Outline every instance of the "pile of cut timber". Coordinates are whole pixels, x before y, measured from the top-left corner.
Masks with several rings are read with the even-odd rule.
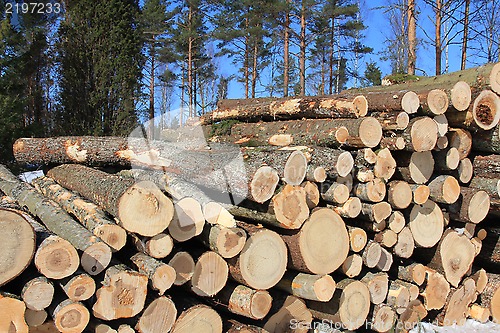
[[[500,97],[500,65],[490,65],[397,86],[350,90],[334,96],[221,101],[217,109],[189,127],[164,131],[162,141],[139,138],[89,137],[21,138],[13,145],[17,163],[45,166],[46,174],[29,184],[19,181],[5,166],[0,168],[1,255],[0,260],[0,332],[26,332],[49,326],[59,332],[277,332],[332,332],[334,327],[349,330],[367,329],[379,332],[408,331],[423,319],[443,325],[462,324],[468,316],[480,321],[500,321],[500,229],[492,223],[500,213]]]

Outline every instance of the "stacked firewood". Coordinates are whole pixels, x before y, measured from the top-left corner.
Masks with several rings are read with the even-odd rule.
[[[22,182],[6,168],[0,166],[1,226],[0,287],[0,332],[34,332],[40,325],[49,325],[59,332],[296,332],[370,329],[378,332],[407,331],[424,319],[443,325],[462,324],[468,316],[480,321],[500,320],[500,233],[491,222],[500,214],[500,131],[500,63],[396,86],[344,91],[340,95],[300,98],[221,101],[216,110],[181,129],[164,131],[161,138],[76,137],[24,138],[14,143],[14,154],[18,163],[43,166],[46,175],[29,183]]]

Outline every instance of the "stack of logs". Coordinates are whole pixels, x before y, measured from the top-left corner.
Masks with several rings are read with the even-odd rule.
[[[63,332],[177,332],[333,332],[334,327],[341,330],[408,331],[424,319],[442,325],[463,324],[466,318],[500,321],[500,233],[491,222],[500,214],[500,97],[500,65],[490,65],[395,86],[344,91],[340,95],[300,98],[221,101],[217,109],[193,122],[192,126],[162,132],[162,141],[149,138],[85,137],[21,138],[13,145],[17,163],[43,166],[46,175],[27,184],[0,166],[1,217],[0,296],[0,332],[37,332],[37,327]]]

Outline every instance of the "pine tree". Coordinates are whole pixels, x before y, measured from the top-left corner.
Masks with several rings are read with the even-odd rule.
[[[374,86],[379,85],[381,84],[381,80],[382,74],[380,69],[375,62],[374,63],[373,61],[366,64],[366,68],[364,74],[364,85],[367,86]]]

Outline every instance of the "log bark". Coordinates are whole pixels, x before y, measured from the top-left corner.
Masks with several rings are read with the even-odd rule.
[[[196,262],[191,280],[190,281],[191,289],[196,295],[206,297],[211,297],[218,293],[225,285],[228,278],[229,269],[225,260],[215,252],[211,251],[207,251],[200,255],[195,261]]]
[[[339,268],[344,261],[348,254],[349,248],[349,236],[344,222],[341,217],[332,210],[328,208],[319,208],[312,213],[300,230],[286,232],[281,235],[289,250],[289,255],[288,266],[299,271],[315,274],[328,274]]]
[[[410,114],[416,113],[420,105],[420,101],[418,95],[412,91],[406,89],[386,91],[371,91],[364,89],[359,91],[366,99],[368,103],[368,110],[370,111],[389,112],[404,111]],[[345,91],[340,94],[351,95],[356,92]]]
[[[171,200],[164,195],[154,183],[143,181],[136,183],[131,179],[127,179],[83,166],[79,165],[62,165],[49,170],[47,175],[57,181],[60,185],[78,193],[84,197],[92,201],[120,220],[120,224],[125,230],[145,236],[153,236],[163,231],[170,223],[174,214],[174,208]],[[141,212],[139,217],[137,212]]]
[[[135,253],[130,259],[133,264],[137,267],[139,273],[146,275],[149,279],[149,281],[151,288],[157,291],[161,297],[173,284],[175,280],[176,276],[176,272],[174,268],[169,265],[162,262],[145,254],[141,253]]]
[[[103,282],[103,286],[98,289],[96,293],[96,301],[92,308],[93,315],[97,318],[105,320],[112,320],[122,318],[130,318],[136,315],[143,310],[145,303],[146,295],[147,291],[148,279],[146,275],[133,271],[122,265],[110,266],[106,271]]]
[[[29,329],[26,323],[24,318],[25,314],[26,306],[23,302],[13,295],[8,294],[4,293],[0,293],[0,331],[4,332],[23,333],[28,333]]]
[[[174,268],[176,275],[174,282],[174,285],[179,286],[184,284],[191,280],[192,276],[194,272],[195,264],[193,257],[187,252],[183,251],[177,251],[168,262],[168,265]]]
[[[395,135],[391,135],[389,136],[385,136],[382,138],[379,146],[382,148],[386,148],[392,151],[395,150],[402,150],[406,147],[406,143],[405,139],[400,136]]]
[[[257,326],[244,324],[237,321],[233,319],[224,322],[224,328],[225,326],[224,332],[229,333],[238,333],[242,332],[247,333],[269,333],[268,331],[262,328]]]
[[[110,219],[106,217],[104,212],[98,206],[65,189],[53,180],[47,177],[42,177],[33,180],[32,183],[37,190],[45,196],[59,204],[63,209],[77,218],[80,223],[110,246],[115,251],[119,251],[125,245],[127,236],[126,231]]]
[[[244,230],[240,228],[229,228],[219,225],[215,225],[205,224],[203,231],[198,238],[204,245],[224,258],[232,258],[239,254],[245,245],[246,239],[246,234]]]
[[[370,295],[370,299],[371,303],[377,305],[382,304],[385,300],[387,296],[389,285],[389,281],[388,274],[383,272],[373,273],[368,271],[361,280],[368,288]]]
[[[378,120],[382,127],[383,131],[396,130],[404,130],[408,126],[409,122],[409,117],[407,112],[401,111],[394,111],[392,112],[371,112],[369,116]]]
[[[475,176],[484,176],[488,177],[489,175],[496,174],[500,173],[500,155],[492,154],[491,155],[481,156],[479,155],[475,157],[473,161],[473,165]]]
[[[336,287],[336,283],[330,275],[314,275],[291,271],[287,271],[276,287],[290,294],[304,299],[324,302],[328,302],[332,297]]]
[[[0,189],[5,193],[18,201],[20,205],[27,207],[31,214],[39,218],[48,229],[71,243],[77,249],[82,251],[81,264],[85,271],[92,275],[95,275],[103,271],[108,265],[111,259],[111,251],[110,247],[77,222],[54,202],[44,197],[28,184],[21,182],[6,168],[2,166],[0,168]]]
[[[481,130],[474,133],[474,139],[470,141],[472,148],[476,151],[483,152],[487,153],[500,154],[500,133],[499,135],[500,126],[498,125],[493,128],[494,129],[488,130]]]
[[[79,333],[84,331],[90,320],[90,314],[88,310],[82,303],[73,301],[69,299],[68,299],[58,302],[52,305],[52,308],[50,309],[50,313],[54,321],[55,326],[60,332],[65,333]]]
[[[152,333],[169,332],[174,325],[177,315],[177,310],[174,302],[169,297],[162,296],[155,299],[148,305],[139,319],[135,328],[140,333]]]
[[[420,247],[429,248],[437,244],[441,238],[444,228],[444,219],[443,214],[438,205],[431,200],[429,200],[422,205],[413,205],[413,206],[409,215],[408,223],[416,245]]]
[[[249,236],[241,253],[236,257],[228,260],[230,276],[238,282],[255,289],[267,289],[277,284],[284,274],[286,270],[288,251],[284,242],[278,234],[270,230],[260,227],[243,223],[238,223],[238,226],[244,229]]]
[[[474,177],[473,177],[469,185],[470,187],[482,190],[487,192],[491,197],[498,198],[500,197],[500,177],[494,177],[490,178],[486,176],[476,176]]]
[[[414,262],[407,265],[402,265],[398,266],[398,273],[397,275],[398,279],[412,283],[414,283],[420,286],[425,282],[427,272],[427,268],[421,263]]]
[[[493,321],[498,322],[500,321],[500,278],[498,274],[487,273],[488,281],[481,295],[481,305],[486,308],[490,310]]]
[[[78,272],[68,277],[62,279],[58,281],[59,285],[64,292],[70,300],[77,302],[86,300],[90,298],[95,294],[96,288],[96,284],[94,279],[89,275],[83,272]]]

